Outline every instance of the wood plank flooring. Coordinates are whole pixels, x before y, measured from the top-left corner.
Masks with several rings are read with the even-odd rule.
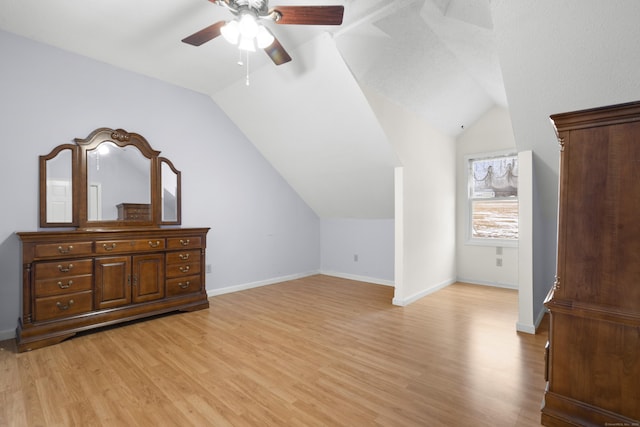
[[[0,426],[412,426],[538,426],[540,405],[544,389],[544,346],[548,335],[545,329],[534,335],[516,333],[517,295],[516,291],[457,283],[405,307],[392,306],[393,288],[320,275],[211,298],[210,310],[170,315],[86,334],[53,346],[17,355],[14,341],[0,342]]]

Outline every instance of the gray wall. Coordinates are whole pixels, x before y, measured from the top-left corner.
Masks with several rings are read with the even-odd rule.
[[[11,338],[19,315],[21,272],[17,231],[33,231],[38,229],[38,156],[77,137],[84,138],[97,127],[122,128],[142,135],[183,173],[183,226],[206,226],[212,228],[208,238],[207,263],[212,264],[213,270],[207,277],[207,289],[214,291],[243,284],[317,272],[320,268],[320,220],[209,97],[170,85],[0,31],[0,115],[2,122],[2,164],[0,178],[5,185],[5,193],[0,211],[0,339]]]
[[[321,271],[326,274],[383,284],[392,285],[394,281],[394,219],[321,219]]]

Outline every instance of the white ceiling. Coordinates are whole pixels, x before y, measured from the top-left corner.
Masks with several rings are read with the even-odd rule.
[[[0,29],[209,95],[219,104],[266,157],[321,217],[392,217],[393,192],[391,167],[398,162],[358,86],[366,87],[413,112],[444,133],[455,136],[495,105],[507,106],[497,57],[494,50],[489,0],[272,0],[271,5],[345,5],[344,25],[337,27],[321,27],[267,24],[294,60],[276,67],[263,52],[250,55],[249,66],[251,86],[244,85],[246,69],[237,65],[238,51],[221,37],[197,47],[181,43],[181,39],[219,20],[229,20],[232,16],[227,10],[206,0],[1,0],[0,5]]]

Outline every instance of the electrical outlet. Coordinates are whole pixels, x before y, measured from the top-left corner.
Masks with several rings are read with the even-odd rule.
[[[502,258],[496,258],[496,266],[498,267],[502,267]]]
[[[358,262],[358,254],[354,254],[353,258],[354,260],[354,262]]]
[[[212,266],[211,264],[207,264],[206,267],[206,273],[211,273],[212,271]]]
[[[498,246],[497,248],[496,246],[496,255],[502,255],[503,253],[503,248]]]

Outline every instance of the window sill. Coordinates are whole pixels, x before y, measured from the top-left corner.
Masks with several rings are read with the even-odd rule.
[[[479,246],[494,247],[509,247],[518,248],[518,240],[496,239],[484,239],[476,238],[474,239],[466,239],[465,245]]]

